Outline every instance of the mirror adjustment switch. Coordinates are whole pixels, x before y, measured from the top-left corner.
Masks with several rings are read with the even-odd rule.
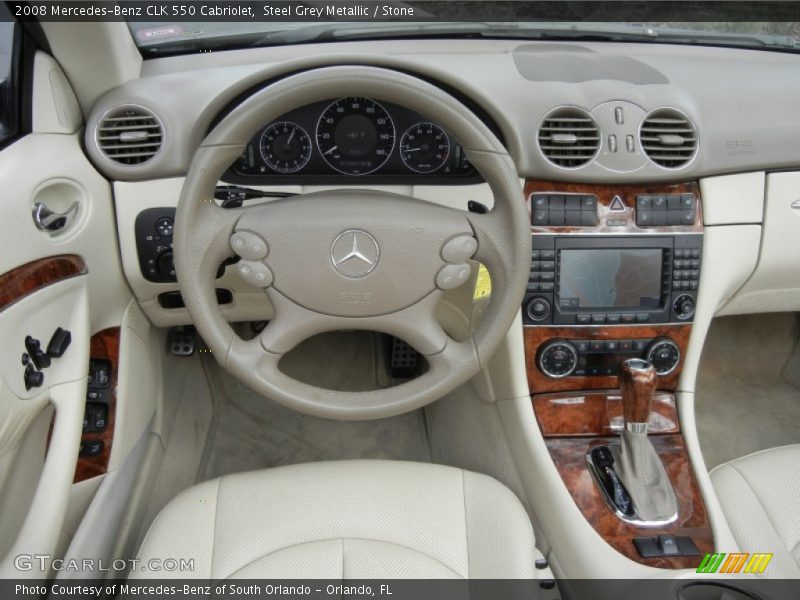
[[[58,327],[51,338],[47,348],[48,357],[59,358],[65,353],[71,342],[71,332],[60,327]]]

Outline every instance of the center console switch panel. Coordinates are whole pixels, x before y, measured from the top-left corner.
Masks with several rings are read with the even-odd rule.
[[[613,325],[659,323],[684,323],[692,321],[696,305],[702,258],[702,234],[652,235],[566,235],[538,233],[532,236],[532,261],[523,311],[523,322],[528,325]]]

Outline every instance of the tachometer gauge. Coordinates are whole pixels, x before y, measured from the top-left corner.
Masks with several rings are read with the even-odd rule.
[[[271,124],[262,134],[259,143],[259,148],[262,159],[270,169],[283,174],[296,173],[305,167],[311,157],[312,149],[312,143],[309,135],[303,128],[293,122],[283,121]]]
[[[393,121],[385,109],[379,104],[367,98],[351,97],[338,100],[329,105],[323,112],[318,122],[316,134],[318,149],[329,166],[341,173],[351,175],[366,175],[379,169],[388,159],[394,147],[395,133]]]
[[[447,135],[441,127],[429,122],[420,122],[412,126],[403,134],[400,144],[400,155],[405,165],[410,169],[418,173],[431,173],[442,167],[447,160],[450,150],[450,145]]]

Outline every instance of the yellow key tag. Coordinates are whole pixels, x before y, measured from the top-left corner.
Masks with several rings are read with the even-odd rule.
[[[473,297],[473,302],[476,302],[491,295],[491,280],[489,272],[483,264],[480,263]]]

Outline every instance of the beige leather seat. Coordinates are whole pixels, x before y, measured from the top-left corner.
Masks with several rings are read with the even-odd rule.
[[[514,493],[490,477],[440,465],[375,460],[314,463],[236,474],[201,483],[181,493],[162,510],[145,538],[139,556],[146,567],[148,559],[194,558],[194,572],[164,572],[134,571],[131,577],[253,578],[534,578],[537,552],[530,520]]]
[[[711,471],[711,478],[730,527],[739,544],[742,551],[770,553],[774,555],[763,576],[771,578],[800,578],[800,445],[791,445],[755,453],[719,466]]]

